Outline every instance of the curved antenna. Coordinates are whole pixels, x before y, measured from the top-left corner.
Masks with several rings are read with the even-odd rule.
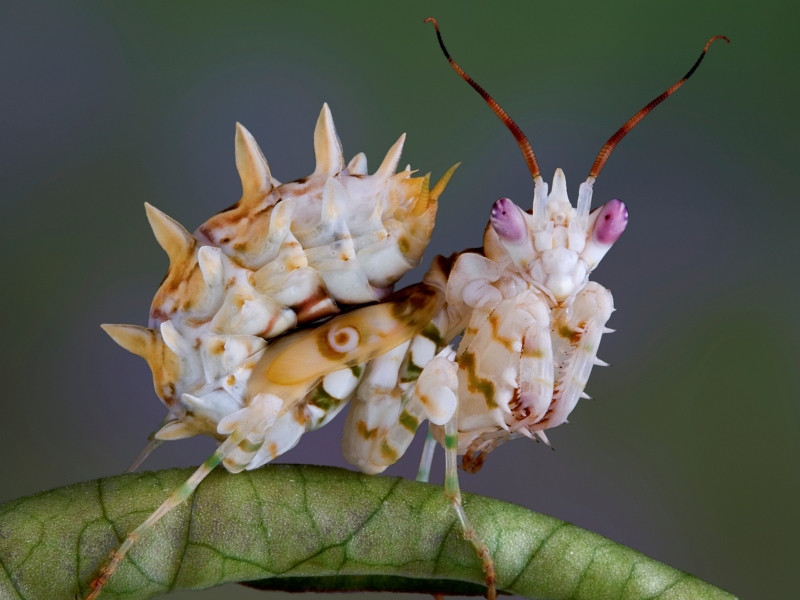
[[[495,113],[508,128],[516,139],[521,149],[529,169],[534,182],[540,177],[540,171],[531,146],[526,136],[519,127],[496,101],[478,84],[462,70],[452,58],[445,46],[440,32],[438,23],[435,18],[429,17],[425,19],[424,23],[432,22],[435,27],[439,44],[445,56],[454,70],[471,86],[480,94]]]
[[[589,175],[589,178],[593,179],[597,177],[604,166],[611,153],[616,146],[634,126],[659,104],[676,91],[691,77],[702,61],[711,44],[718,39],[724,39],[728,44],[730,41],[726,36],[718,35],[711,38],[706,44],[700,56],[685,76],[649,103],[624,124],[619,130],[610,137],[597,156]]]

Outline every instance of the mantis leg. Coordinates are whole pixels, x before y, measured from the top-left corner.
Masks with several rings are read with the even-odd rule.
[[[416,481],[427,483],[429,481],[430,471],[437,442],[434,438],[429,423],[426,438],[416,479]]]
[[[91,584],[91,591],[85,600],[96,600],[132,546],[165,515],[188,499],[207,475],[241,444],[252,445],[252,440],[247,439],[252,433],[262,439],[264,430],[268,428],[276,417],[281,404],[279,399],[273,396],[271,398],[257,399],[247,408],[242,410],[238,426],[207,460],[180,486],[171,492],[168,498],[140,525],[130,533],[119,547],[112,552],[108,561]]]
[[[496,583],[496,577],[493,560],[488,549],[473,527],[462,505],[460,488],[458,480],[458,406],[452,417],[445,425],[445,435],[444,440],[446,464],[445,481],[445,495],[450,501],[459,518],[464,538],[470,541],[481,559],[486,581],[488,600],[495,600],[497,596]]]
[[[156,433],[171,420],[171,414],[168,414],[164,419],[158,429],[157,429],[150,433],[147,443],[133,462],[124,473],[132,473],[136,471],[150,455],[154,451],[163,444],[163,440],[156,439]]]
[[[546,414],[541,420],[528,427],[532,431],[540,431],[563,424],[581,398],[586,398],[584,389],[594,365],[603,366],[607,364],[597,358],[597,352],[603,334],[606,330],[605,325],[613,310],[613,299],[610,292],[595,282],[589,282],[576,298],[570,315],[556,313],[552,335],[554,360],[562,366],[556,370],[556,390],[553,395],[553,401]]]

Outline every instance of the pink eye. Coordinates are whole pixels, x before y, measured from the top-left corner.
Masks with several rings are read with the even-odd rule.
[[[527,226],[521,210],[508,198],[500,198],[494,204],[491,213],[491,225],[501,239],[508,242],[517,242],[524,238],[527,233]]]
[[[628,219],[628,213],[626,205],[621,201],[617,199],[611,200],[602,207],[595,223],[593,231],[593,236],[596,241],[605,245],[610,245],[617,241],[624,231],[627,225]]]

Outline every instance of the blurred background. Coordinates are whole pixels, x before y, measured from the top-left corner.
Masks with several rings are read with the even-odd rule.
[[[348,158],[365,150],[373,170],[402,131],[409,134],[403,161],[437,177],[455,161],[463,162],[440,204],[438,224],[425,259],[478,245],[494,199],[506,195],[528,208],[533,186],[516,142],[483,102],[448,66],[424,17],[436,16],[455,59],[500,102],[529,136],[547,181],[558,166],[565,170],[572,200],[602,144],[624,121],[687,72],[710,35],[726,34],[733,44],[715,43],[695,77],[620,143],[595,186],[595,205],[620,197],[630,208],[629,228],[593,276],[614,293],[616,308],[599,355],[615,367],[595,370],[587,390],[596,400],[581,402],[567,425],[548,432],[556,451],[520,439],[496,450],[478,475],[461,474],[463,489],[508,500],[601,533],[745,598],[786,598],[796,594],[800,528],[800,402],[797,221],[799,45],[789,3],[674,2],[664,3],[318,3],[238,2],[37,3],[4,2],[0,12],[0,236],[2,359],[0,502],[54,487],[123,472],[164,415],[145,362],[116,346],[99,328],[100,323],[146,324],[149,304],[168,264],[147,225],[142,202],[152,203],[191,229],[240,197],[234,161],[234,122],[241,121],[257,138],[277,179],[288,182],[313,171],[312,131],[323,101],[329,102]],[[279,460],[340,466],[341,416]],[[213,449],[210,439],[168,443],[144,465],[150,469],[199,464]],[[260,598],[261,594],[235,585],[174,598]],[[419,439],[390,474],[414,477],[421,445]],[[441,451],[432,480],[442,481]],[[406,277],[407,284],[421,279],[422,267]]]

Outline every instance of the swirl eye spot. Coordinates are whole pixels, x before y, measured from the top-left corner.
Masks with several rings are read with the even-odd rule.
[[[341,353],[352,351],[357,347],[360,340],[360,336],[358,330],[352,326],[344,326],[342,327],[334,327],[329,330],[327,340],[330,347],[335,351]]]

